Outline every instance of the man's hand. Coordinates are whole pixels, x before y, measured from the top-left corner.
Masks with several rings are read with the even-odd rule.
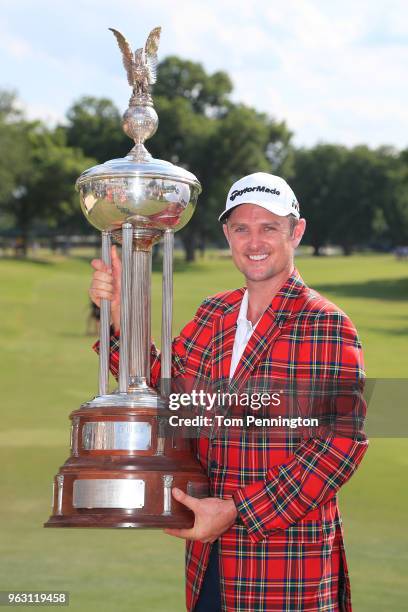
[[[218,539],[220,535],[230,528],[235,521],[237,514],[237,510],[233,499],[224,500],[217,498],[210,498],[198,499],[188,495],[175,487],[172,491],[174,499],[186,506],[195,513],[195,521],[192,529],[164,529],[165,533],[184,539],[200,541],[204,543],[211,543]]]
[[[89,295],[92,301],[100,308],[100,300],[104,298],[111,300],[111,319],[115,332],[119,332],[120,328],[120,302],[121,280],[121,262],[115,246],[112,246],[111,252],[112,264],[112,269],[105,265],[101,259],[96,259],[92,260],[91,265],[95,271],[93,275],[91,285],[89,291]]]

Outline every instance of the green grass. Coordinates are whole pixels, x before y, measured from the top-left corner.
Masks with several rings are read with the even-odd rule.
[[[90,349],[93,339],[84,335],[90,270],[87,256],[82,256],[45,258],[42,262],[0,260],[2,316],[0,322],[3,349],[0,355],[2,410],[0,434],[1,495],[0,514],[0,589],[70,590],[72,610],[169,611],[184,610],[183,543],[156,531],[84,530],[43,530],[42,525],[50,513],[52,477],[68,455],[68,413],[97,392],[97,359]],[[406,609],[408,532],[406,527],[408,448],[407,439],[373,439],[361,468],[341,493],[340,501],[345,524],[345,536],[353,590],[354,610],[358,612],[402,611]],[[364,345],[367,372],[370,377],[406,377],[408,314],[408,264],[396,261],[390,256],[367,256],[298,259],[298,266],[306,282],[329,297],[349,314],[358,328]],[[192,266],[178,262],[175,279],[174,329],[176,333],[190,318],[205,295],[242,285],[242,280],[228,259],[210,255]],[[156,271],[153,275],[153,333],[159,339],[161,278]]]

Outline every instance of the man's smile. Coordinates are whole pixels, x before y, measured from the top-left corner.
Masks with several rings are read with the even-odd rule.
[[[261,253],[263,254],[252,255],[248,255],[248,258],[252,261],[261,261],[267,258],[270,255],[267,253]]]

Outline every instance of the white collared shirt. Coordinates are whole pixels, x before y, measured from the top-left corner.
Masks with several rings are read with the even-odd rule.
[[[230,380],[233,378],[235,371],[242,356],[249,340],[259,321],[254,325],[247,318],[249,295],[247,289],[243,296],[237,322],[237,326],[234,343],[231,361],[230,372],[229,376]]]

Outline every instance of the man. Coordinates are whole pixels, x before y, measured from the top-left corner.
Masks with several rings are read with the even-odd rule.
[[[202,437],[197,442],[197,455],[210,477],[211,497],[200,501],[175,488],[173,496],[195,513],[195,522],[192,530],[167,529],[168,534],[187,539],[186,564],[187,609],[199,611],[351,611],[350,590],[336,493],[356,469],[366,451],[367,441],[361,433],[343,437],[326,430],[316,435],[301,439],[286,436],[268,441],[249,436],[247,431],[233,439],[226,436]],[[266,173],[256,173],[238,180],[229,191],[225,209],[220,218],[235,264],[245,277],[246,287],[207,298],[173,343],[173,377],[194,377],[215,382],[227,382],[234,389],[259,380],[324,381],[360,380],[364,377],[361,348],[354,326],[342,311],[305,285],[294,266],[294,252],[306,230],[294,192],[283,179]],[[111,274],[99,259],[92,262],[95,271],[89,295],[98,304],[101,297],[110,299],[112,304],[112,323],[117,336],[112,338],[111,370],[117,376],[120,299],[119,286],[120,262],[114,250]],[[160,371],[160,356],[153,352],[152,381],[157,384]]]

